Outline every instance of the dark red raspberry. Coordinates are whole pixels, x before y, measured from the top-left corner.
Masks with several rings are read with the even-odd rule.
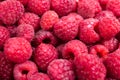
[[[54,32],[57,37],[64,41],[68,41],[73,39],[77,36],[78,32],[78,28],[79,26],[78,21],[75,16],[67,15],[69,16],[65,16],[60,19],[54,26]]]
[[[32,54],[32,49],[30,44],[26,39],[18,37],[13,37],[15,38],[10,38],[5,42],[4,47],[4,52],[7,58],[13,62],[16,63],[20,63],[24,62],[30,58]]]
[[[63,59],[57,59],[55,60],[54,60],[50,63],[48,67],[48,71],[47,72],[51,79],[52,80],[75,80],[75,75],[73,65],[70,61]]]
[[[99,0],[99,2],[101,5],[101,6],[103,9],[104,11],[106,8],[106,6],[109,1],[110,0]]]
[[[24,13],[24,14],[19,20],[19,24],[28,24],[32,25],[35,30],[38,30],[39,28],[39,23],[40,19],[38,15],[37,15],[33,13],[28,12]]]
[[[48,75],[43,73],[37,73],[39,72],[32,74],[33,75],[28,75],[28,80],[50,80],[50,79]]]
[[[74,58],[80,54],[87,54],[88,52],[87,46],[82,42],[78,40],[72,40],[67,43],[65,45],[63,49],[62,55],[64,59],[65,58],[70,60],[74,60]]]
[[[100,35],[103,39],[108,40],[115,36],[120,30],[120,23],[118,19],[113,16],[114,17],[110,16],[112,15],[107,12],[106,15],[100,15],[105,13],[106,12],[101,12],[101,13],[97,15],[97,17],[99,20],[99,24],[97,28],[97,30]],[[107,14],[108,14],[108,15],[107,16]]]
[[[99,34],[95,31],[96,27],[98,27],[99,21],[98,20],[93,18],[88,18],[90,19],[86,19],[80,23],[79,34],[79,39],[87,44],[91,44],[96,42],[100,40],[100,38]]]
[[[33,26],[32,26],[28,24],[22,24],[18,26],[16,30],[17,35],[18,37],[22,37],[29,41],[30,43],[34,37],[34,30]]]
[[[10,34],[10,37],[15,37],[16,35],[16,26],[12,25],[14,26],[7,26],[7,28]]]
[[[112,53],[111,53],[107,56],[105,57],[104,62],[105,67],[106,65],[107,72],[107,76],[115,79],[115,80],[119,80],[120,78],[120,51],[118,48],[117,50]]]
[[[102,57],[106,56],[109,52],[109,50],[103,45],[97,44],[99,45],[92,46],[90,49],[89,53],[92,54],[99,56],[97,57]]]
[[[19,21],[19,18],[23,15],[24,11],[24,7],[19,1],[15,0],[6,0],[2,2],[1,1],[0,8],[0,17],[4,24],[9,25],[14,24],[18,19]]]
[[[0,26],[0,48],[2,48],[5,42],[10,36],[10,34],[8,30],[6,30],[8,29],[2,26]]]
[[[81,54],[76,57],[75,58],[74,62],[76,67],[76,71],[78,79],[79,80],[95,80],[99,79],[100,80],[104,80],[106,76],[106,71],[105,67],[101,61],[97,56],[90,54]]]
[[[29,0],[17,0],[19,1],[25,6],[27,6]]]
[[[102,41],[102,44],[110,51],[108,52],[112,52],[117,49],[119,45],[119,41],[115,38],[111,38],[110,40],[106,40]]]
[[[53,61],[53,60],[58,58],[58,54],[56,48],[50,44],[44,44],[42,43],[35,49],[34,58],[35,61],[39,67],[39,69],[43,71],[47,71],[47,68],[50,62]]]
[[[8,60],[2,52],[0,52],[0,80],[12,80],[12,76],[13,74],[12,75],[13,71],[14,64]]]
[[[58,52],[58,56],[59,58],[63,58],[62,55],[63,49],[65,44],[60,44],[60,45],[56,47],[56,48]]]
[[[85,18],[89,18],[93,17],[98,13],[101,11],[101,7],[98,1],[96,0],[79,0],[78,3],[78,13]]]
[[[53,10],[57,12],[59,16],[64,16],[70,13],[71,12],[72,12],[76,11],[77,3],[76,5],[76,0],[51,0],[51,6]]]
[[[13,75],[14,73],[14,79],[17,80],[28,80],[27,77],[28,74],[32,72],[38,72],[38,69],[35,63],[31,61],[27,61],[25,62],[20,64],[16,64],[14,68]]]
[[[115,16],[120,17],[120,7],[119,9],[120,5],[120,0],[109,0],[106,7],[108,11],[109,10],[113,12]]]
[[[38,46],[39,44],[44,43],[49,44],[56,45],[57,41],[56,37],[50,32],[48,31],[41,30],[36,33],[32,43],[33,43],[34,46]]]
[[[53,28],[54,24],[58,22],[59,21],[59,17],[57,13],[54,11],[46,11],[42,16],[41,18],[40,25],[43,30],[51,30]]]
[[[28,3],[28,8],[30,11],[39,15],[43,15],[42,14],[50,9],[50,0],[29,0]]]

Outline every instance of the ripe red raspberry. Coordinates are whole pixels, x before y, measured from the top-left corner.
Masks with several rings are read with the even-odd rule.
[[[10,37],[15,37],[16,35],[16,26],[12,25],[14,26],[7,26],[7,28],[10,34]]]
[[[59,16],[64,16],[70,13],[71,12],[76,11],[77,3],[76,5],[76,0],[51,0],[51,6],[53,10],[57,12]]]
[[[102,44],[110,51],[108,52],[112,52],[117,49],[119,45],[119,41],[115,38],[111,38],[110,40],[106,40],[102,41]]]
[[[96,27],[98,27],[99,21],[98,20],[93,18],[88,18],[90,19],[85,19],[84,21],[80,23],[79,32],[79,39],[87,44],[91,44],[96,42],[100,40],[100,38],[99,34],[95,31]]]
[[[120,8],[119,10],[120,4],[120,0],[109,0],[106,7],[108,11],[109,10],[113,12],[115,16],[120,17]]]
[[[78,40],[72,40],[67,43],[65,45],[63,49],[62,55],[64,59],[65,58],[70,60],[74,60],[74,58],[80,54],[87,54],[88,52],[87,46],[82,42]]]
[[[115,51],[114,52],[109,54],[109,55],[105,57],[104,62],[105,67],[106,65],[107,72],[107,76],[115,79],[115,80],[119,80],[120,78],[120,50],[119,49]]]
[[[53,60],[58,58],[58,54],[56,48],[50,44],[44,44],[42,43],[35,49],[34,58],[35,61],[39,67],[39,69],[43,71],[47,71],[47,68],[50,62],[53,61]]]
[[[50,80],[49,76],[47,74],[41,73],[33,73],[32,75],[28,75],[28,80]]]
[[[19,24],[28,24],[32,25],[35,30],[38,30],[39,28],[39,23],[40,19],[38,15],[37,15],[33,13],[28,12],[24,13],[24,14],[19,20]]]
[[[14,67],[13,63],[8,60],[2,52],[0,52],[0,80],[12,80],[13,67]]]
[[[19,1],[25,6],[27,6],[29,0],[17,0]]]
[[[50,9],[50,0],[29,0],[28,3],[28,9],[32,12],[37,14],[41,16],[42,14]]]
[[[117,18],[113,17],[115,16],[112,17],[110,13],[110,16],[108,12],[107,11],[106,15],[100,15],[106,12],[99,12],[101,13],[97,15],[97,17],[99,20],[99,24],[97,28],[97,30],[100,35],[103,39],[108,40],[115,36],[120,30],[120,23]],[[107,16],[107,14],[108,14],[108,15]]]
[[[97,56],[89,54],[81,54],[77,56],[74,61],[76,67],[76,71],[78,79],[79,80],[95,80],[99,79],[100,80],[104,80],[106,76],[106,71],[105,67],[101,61]]]
[[[60,39],[64,41],[68,41],[73,39],[77,36],[78,32],[78,28],[79,26],[78,21],[75,16],[67,15],[69,16],[65,16],[60,19],[54,26],[54,32],[56,36]]]
[[[102,57],[106,56],[109,52],[109,50],[103,45],[97,44],[99,45],[92,46],[90,49],[89,53],[92,54],[99,56],[97,57]]]
[[[34,36],[34,31],[33,26],[32,26],[28,24],[22,24],[18,26],[16,30],[17,36],[19,37],[23,37],[24,38],[30,42],[31,42]]]
[[[40,25],[43,30],[51,30],[53,28],[54,24],[58,22],[59,21],[59,17],[57,13],[54,11],[46,11],[42,16],[41,18]]]
[[[32,49],[30,44],[26,39],[18,37],[13,37],[15,38],[10,38],[5,42],[4,47],[4,52],[7,58],[13,62],[16,63],[20,63],[24,62],[30,58],[32,54]]]
[[[0,26],[0,48],[2,48],[5,42],[10,36],[10,34],[8,30],[6,30],[8,29],[2,26]]]
[[[101,7],[98,1],[96,0],[79,0],[78,3],[78,13],[85,18],[89,18],[93,17],[98,13],[101,11]]]
[[[34,46],[38,46],[39,44],[44,43],[49,44],[56,45],[57,41],[56,37],[50,32],[48,31],[41,30],[36,33],[32,43],[33,43]]]
[[[15,80],[28,80],[27,77],[28,74],[32,72],[38,72],[38,69],[35,63],[31,61],[26,61],[26,62],[19,64],[17,64],[15,65],[13,73],[14,77]]]
[[[19,1],[15,0],[6,0],[2,2],[1,1],[0,8],[0,17],[4,24],[9,25],[16,23],[17,20],[19,20],[19,18],[23,15],[24,11],[24,7]]]
[[[55,60],[54,60],[50,63],[48,67],[48,71],[47,72],[51,79],[52,80],[75,80],[75,75],[73,65],[70,61],[63,59],[57,59]]]

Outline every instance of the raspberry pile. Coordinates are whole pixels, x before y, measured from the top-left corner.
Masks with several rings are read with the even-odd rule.
[[[120,0],[0,0],[0,80],[120,80]]]

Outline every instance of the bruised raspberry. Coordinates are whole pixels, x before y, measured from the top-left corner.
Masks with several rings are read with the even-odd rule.
[[[32,42],[35,47],[42,43],[50,44],[55,45],[56,45],[57,41],[56,37],[50,32],[48,31],[40,30],[37,32],[36,33],[34,37],[33,42]]]
[[[53,28],[54,24],[58,22],[59,21],[59,17],[57,13],[54,11],[47,11],[42,15],[40,23],[42,29],[45,30],[51,30]]]
[[[79,32],[79,39],[87,44],[91,44],[96,42],[100,40],[100,36],[99,35],[96,31],[96,27],[98,27],[99,21],[98,20],[93,18],[88,18],[90,19],[85,19],[84,21],[80,23]]]
[[[65,16],[60,19],[54,26],[54,30],[53,28],[54,32],[54,34],[60,39],[64,41],[68,41],[73,39],[77,36],[78,32],[78,27],[79,25],[77,20],[75,16],[67,15],[69,16]]]
[[[22,24],[18,26],[16,30],[17,36],[19,37],[23,37],[24,38],[30,42],[31,42],[34,36],[34,31],[33,26],[32,26],[28,24]]]
[[[68,80],[66,79],[70,80],[74,80],[75,79],[75,75],[73,65],[70,61],[63,59],[57,59],[55,60],[54,60],[50,63],[48,67],[48,71],[47,72],[51,79],[52,80]]]
[[[30,58],[32,54],[32,48],[30,44],[26,39],[18,37],[13,37],[15,38],[10,38],[5,42],[4,47],[4,52],[7,58],[11,61],[15,63],[21,63],[27,61],[29,58],[30,60]]]
[[[28,74],[32,72],[38,72],[38,71],[37,67],[35,63],[31,61],[28,61],[24,62],[20,64],[16,64],[14,68],[13,75],[14,73],[14,79],[17,80],[28,80],[27,77]]]
[[[108,11],[109,10],[113,12],[115,16],[120,17],[120,8],[119,10],[120,4],[120,0],[109,0],[106,7]]]
[[[118,47],[119,45],[119,41],[115,38],[111,38],[110,40],[106,40],[102,41],[102,44],[111,52],[115,51]]]
[[[39,28],[39,23],[40,19],[38,15],[37,15],[33,13],[28,12],[24,13],[24,14],[19,20],[19,24],[29,24],[33,26],[34,30],[38,30]]]
[[[78,40],[72,40],[68,42],[64,45],[62,52],[63,59],[64,58],[71,60],[75,60],[73,59],[80,54],[88,54],[88,50],[86,45],[82,42]]]
[[[99,45],[92,46],[90,49],[89,53],[92,54],[99,56],[97,57],[102,57],[106,56],[109,52],[109,50],[103,45],[97,44]]]
[[[104,80],[106,76],[106,71],[105,67],[101,61],[97,56],[89,54],[81,54],[77,56],[74,61],[76,68],[76,72],[78,79],[79,80],[95,80],[99,79],[100,80]]]
[[[45,44],[41,43],[35,50],[34,57],[34,59],[38,66],[40,70],[45,71],[47,71],[47,68],[50,62],[53,61],[53,60],[58,58],[58,54],[56,48],[50,44]]]
[[[12,80],[13,74],[13,72],[14,64],[8,60],[4,54],[5,53],[0,52],[0,80]]]
[[[41,16],[41,15],[50,9],[50,0],[29,0],[28,3],[28,10],[32,12]]]
[[[6,40],[10,37],[10,33],[9,33],[8,29],[2,26],[0,26],[0,48],[3,48],[3,46]]]
[[[76,5],[76,0],[51,0],[51,6],[53,10],[57,12],[59,16],[64,16],[70,13],[71,12],[72,12],[76,11],[77,3]]]
[[[17,22],[22,15],[23,15],[24,11],[24,7],[19,1],[15,0],[6,0],[0,3],[0,17],[4,24],[8,25],[12,25],[12,24],[16,23],[16,20]]]
[[[77,10],[80,15],[85,18],[89,18],[93,17],[98,13],[101,11],[101,7],[98,1],[96,0],[79,0],[78,2],[78,6]]]

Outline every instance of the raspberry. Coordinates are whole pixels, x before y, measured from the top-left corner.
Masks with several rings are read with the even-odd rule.
[[[63,58],[69,59],[72,60],[77,56],[80,54],[87,54],[88,52],[87,46],[82,42],[78,40],[72,40],[68,42],[67,42],[64,47],[62,51],[63,51],[62,54]]]
[[[105,57],[104,62],[105,67],[106,65],[107,72],[107,76],[108,76],[115,79],[115,80],[119,80],[120,78],[120,67],[119,69],[120,65],[120,53],[119,55],[120,51],[119,49],[117,50]]]
[[[50,80],[50,79],[47,74],[41,73],[35,73],[33,74],[28,76],[28,80]]]
[[[2,26],[0,26],[0,48],[3,48],[3,46],[5,42],[10,36],[10,34],[8,30],[6,30],[8,29]]]
[[[77,36],[78,32],[78,27],[79,25],[77,20],[75,16],[67,15],[69,16],[65,16],[60,19],[54,26],[54,32],[56,36],[60,39],[64,41],[68,41],[73,39]]]
[[[40,23],[42,29],[45,30],[51,30],[53,27],[55,23],[59,21],[59,17],[57,13],[54,11],[47,11],[42,15]]]
[[[99,4],[100,3],[102,8],[105,9],[106,9],[106,6],[109,1],[110,0],[99,0]]]
[[[10,37],[15,37],[16,35],[16,26],[12,25],[14,26],[7,26],[7,28],[10,34]]]
[[[50,0],[29,0],[28,3],[28,9],[32,12],[37,14],[41,16],[42,14],[50,9]]]
[[[108,11],[109,10],[113,12],[115,16],[120,17],[120,8],[119,10],[120,4],[120,0],[109,0],[106,7]]]
[[[97,56],[89,54],[81,54],[76,57],[75,58],[74,62],[76,67],[76,71],[78,79],[79,80],[104,80],[106,76],[106,71],[105,67],[101,61]]]
[[[12,76],[13,68],[14,67],[13,63],[8,60],[2,52],[0,52],[0,80],[12,80]]]
[[[106,12],[101,12],[100,14],[99,13],[97,18],[99,19],[99,24],[97,28],[97,30],[100,35],[103,39],[108,40],[115,36],[120,30],[120,22],[119,22],[117,18],[116,20],[116,18],[111,16],[111,13],[110,16],[107,12],[106,15],[100,15],[101,14],[105,13]],[[108,15],[107,16],[107,14],[108,14]]]
[[[39,23],[40,19],[38,15],[34,14],[35,13],[26,12],[19,20],[19,24],[28,24],[32,25],[35,30],[38,30],[39,28]]]
[[[111,38],[110,40],[106,40],[102,41],[102,44],[111,52],[115,51],[118,47],[119,45],[119,41],[115,38]]]
[[[95,31],[96,27],[98,27],[99,21],[98,20],[93,18],[88,18],[90,19],[85,19],[84,21],[80,23],[79,34],[79,39],[87,44],[91,44],[96,42],[100,40],[100,38],[99,34]]]
[[[53,10],[57,12],[59,16],[64,16],[70,13],[71,12],[76,11],[77,3],[76,5],[76,0],[51,0],[51,6]]]
[[[32,54],[32,49],[30,44],[26,39],[18,37],[13,37],[15,38],[10,38],[5,42],[4,47],[4,52],[7,58],[11,61],[15,63],[20,63],[24,62],[30,58]]]
[[[41,30],[36,33],[32,43],[33,43],[34,46],[38,46],[39,44],[44,43],[49,44],[56,45],[57,41],[56,37],[50,32],[48,31]]]
[[[75,74],[73,70],[73,64],[67,60],[63,59],[57,59],[55,60],[54,60],[50,63],[48,67],[48,71],[47,72],[51,79],[52,80],[74,80],[75,78]]]
[[[60,44],[60,45],[56,47],[56,48],[58,52],[58,57],[61,58],[62,58],[62,52],[65,44]]]
[[[20,1],[23,5],[27,6],[29,0],[17,0]]]
[[[27,77],[28,74],[32,72],[38,72],[38,71],[37,67],[35,63],[31,61],[26,61],[26,62],[19,64],[17,64],[15,65],[13,73],[14,73],[14,79],[17,80],[28,80]]]
[[[50,62],[53,61],[53,60],[58,58],[58,54],[56,49],[55,48],[55,47],[50,44],[45,44],[41,43],[35,50],[34,57],[35,61],[39,67],[39,69],[41,69],[43,71],[47,71],[47,68]]]
[[[93,17],[98,13],[101,11],[101,7],[98,1],[96,0],[79,0],[78,2],[78,6],[77,10],[79,14],[85,18],[89,18]]]
[[[109,50],[103,45],[97,44],[99,45],[92,46],[90,49],[89,53],[92,54],[99,56],[97,57],[102,57],[106,56],[109,52]]]
[[[24,7],[19,1],[13,0],[7,0],[2,2],[1,1],[0,8],[0,17],[4,24],[9,25],[16,23],[16,20],[17,22],[22,15],[23,15],[24,11]]]
[[[22,37],[29,41],[29,42],[32,41],[32,40],[34,36],[34,31],[33,26],[32,26],[28,24],[22,24],[18,26],[16,30],[17,35],[18,37]]]

